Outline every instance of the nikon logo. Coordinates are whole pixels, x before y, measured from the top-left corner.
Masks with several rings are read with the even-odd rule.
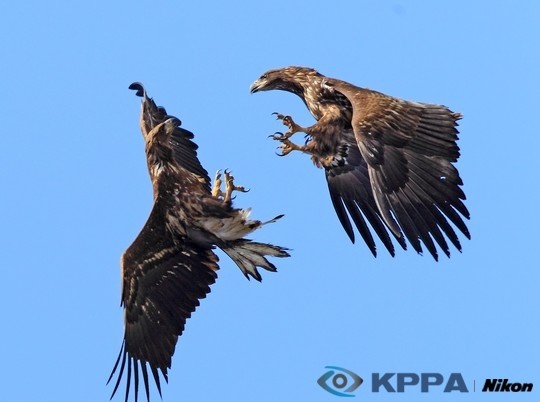
[[[516,382],[512,383],[507,379],[486,379],[486,380],[482,389],[482,392],[531,392],[533,388],[533,383],[522,383]]]

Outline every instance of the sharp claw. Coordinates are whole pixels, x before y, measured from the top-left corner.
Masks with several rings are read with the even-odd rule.
[[[225,191],[223,195],[223,202],[230,203],[237,197],[233,196],[233,192],[249,192],[251,189],[246,189],[242,186],[238,186],[234,184],[234,177],[229,169],[225,169],[224,174],[225,172]]]
[[[279,141],[283,141],[289,138],[289,136],[281,132],[276,132],[272,135],[268,137],[270,137],[274,140]]]

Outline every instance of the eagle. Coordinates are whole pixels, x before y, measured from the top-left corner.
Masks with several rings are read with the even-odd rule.
[[[271,137],[280,142],[280,157],[296,150],[310,155],[314,164],[324,170],[332,203],[340,222],[351,241],[356,241],[352,221],[373,255],[378,255],[373,230],[391,255],[395,256],[394,239],[403,249],[407,248],[407,240],[418,253],[423,254],[423,245],[437,261],[439,248],[450,257],[449,241],[458,251],[462,249],[455,227],[470,240],[470,233],[463,219],[471,217],[464,203],[465,195],[461,187],[463,183],[454,164],[460,156],[457,127],[461,114],[453,112],[446,106],[403,100],[323,75],[311,68],[291,66],[267,71],[250,86],[251,93],[272,90],[281,90],[293,93],[301,98],[316,121],[311,127],[301,127],[290,116],[274,113],[289,130],[284,133],[277,132]],[[293,143],[289,138],[296,133],[304,133],[307,141],[302,145]]]
[[[272,271],[277,269],[266,257],[289,257],[288,249],[270,244],[255,242],[244,237],[266,224],[274,222],[284,215],[280,215],[267,222],[249,219],[250,209],[237,209],[232,206],[233,191],[247,191],[244,187],[235,185],[233,176],[228,170],[218,171],[212,188],[207,171],[203,168],[197,156],[197,145],[192,141],[194,134],[183,128],[179,119],[166,113],[165,108],[157,106],[139,82],[130,86],[142,100],[140,124],[144,139],[148,168],[153,187],[153,206],[148,219],[141,232],[121,257],[121,272],[123,281],[121,298],[124,309],[124,337],[121,349],[108,382],[118,373],[111,399],[115,395],[126,368],[127,372],[125,400],[128,401],[130,389],[133,381],[136,402],[142,375],[147,400],[150,401],[149,378],[150,372],[161,397],[160,373],[166,382],[178,337],[182,334],[186,322],[199,304],[199,300],[206,297],[217,277],[218,259],[213,250],[217,247],[224,251],[236,264],[247,278],[262,279],[257,267]],[[221,187],[225,180],[225,192]]]

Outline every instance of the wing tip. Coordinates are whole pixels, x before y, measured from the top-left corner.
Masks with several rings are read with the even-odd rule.
[[[120,387],[121,381],[124,375],[124,371],[127,363],[125,402],[129,400],[130,389],[132,385],[132,377],[133,375],[134,397],[135,402],[138,402],[139,374],[139,367],[141,370],[143,379],[145,395],[148,402],[150,401],[150,387],[147,366],[147,362],[134,357],[127,351],[125,341],[124,339],[117,359],[110,375],[107,381],[108,386],[118,369],[118,376],[115,382],[114,388],[112,392],[109,400],[113,399]],[[159,373],[157,368],[150,365],[151,372],[154,378],[156,387],[160,397],[162,400],[162,391],[160,381]],[[167,368],[160,367],[161,372],[166,383],[168,383],[168,377]]]

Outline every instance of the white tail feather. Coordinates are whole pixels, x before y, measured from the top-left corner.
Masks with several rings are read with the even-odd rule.
[[[248,239],[241,239],[229,242],[222,249],[238,266],[247,278],[250,276],[259,281],[263,280],[256,267],[264,268],[269,271],[276,271],[275,266],[265,258],[267,256],[280,257],[286,257],[290,256],[286,248],[263,243],[254,242]],[[269,223],[281,218],[277,217],[265,223]]]

